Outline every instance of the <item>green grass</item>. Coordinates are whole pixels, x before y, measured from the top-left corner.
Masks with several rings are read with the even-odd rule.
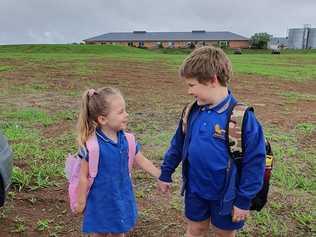
[[[46,126],[53,124],[55,122],[53,116],[48,115],[46,112],[42,111],[37,108],[31,107],[27,108],[20,109],[16,111],[6,111],[0,112],[1,115],[4,116],[12,121],[12,120],[19,121],[21,122],[30,124],[35,123],[40,123]]]
[[[70,148],[74,152],[75,147],[73,134],[60,135],[50,138],[43,138],[43,134],[38,131],[38,127],[41,126],[46,127],[54,125],[56,122],[74,119],[74,112],[68,110],[55,113],[51,116],[44,111],[38,108],[28,107],[15,110],[0,111],[0,116],[1,120],[10,122],[0,122],[0,128],[8,138],[12,146],[14,153],[15,160],[19,161],[18,166],[13,168],[12,183],[14,189],[19,191],[26,190],[32,190],[57,185],[63,180],[58,179],[63,176],[64,170],[63,172],[64,159],[68,149]],[[19,162],[23,162],[21,168]],[[69,146],[66,144],[73,144],[73,146]]]
[[[49,227],[49,220],[45,219],[41,219],[43,220],[39,220],[37,223],[36,229],[39,231],[44,231],[48,229]]]
[[[275,159],[275,168],[273,172],[273,181],[277,186],[287,190],[301,190],[307,192],[316,194],[316,183],[315,176],[313,179],[313,168],[311,167],[316,167],[316,163],[315,156],[314,152],[302,151],[299,147],[298,137],[303,134],[310,134],[315,128],[315,124],[306,123],[302,124],[298,124],[295,129],[287,133],[282,132],[275,128],[266,128],[266,135],[271,142]],[[308,164],[307,167],[301,164]],[[307,169],[309,166],[311,170]]]
[[[139,54],[146,53],[146,51],[141,49],[130,47],[119,46],[105,45],[107,46],[101,45],[72,45],[52,44],[50,45],[4,45],[0,46],[0,54],[12,53],[25,54],[94,54],[130,54],[128,53]]]
[[[1,66],[0,64],[0,72],[11,71],[13,70],[13,67],[7,66]]]
[[[289,102],[294,103],[298,101],[316,101],[316,95],[312,94],[304,94],[295,92],[283,91],[284,92],[280,92],[280,95],[288,100]]]
[[[40,62],[49,65],[55,65],[55,62],[66,62],[72,60],[77,62],[76,70],[79,75],[90,75],[96,70],[88,65],[89,60],[96,60],[99,58],[110,58],[114,60],[124,59],[125,60],[154,61],[160,61],[169,64],[172,70],[176,70],[188,53],[187,50],[180,54],[178,49],[169,50],[172,52],[167,54],[167,49],[159,50],[147,50],[124,46],[102,45],[12,45],[9,46],[0,46],[0,59],[8,59],[13,58],[28,62],[36,63]],[[278,55],[273,55],[268,51],[257,51],[245,50],[244,54],[240,55],[234,55],[228,50],[229,56],[232,61],[235,73],[257,75],[272,78],[277,77],[284,80],[301,81],[316,80],[316,70],[313,69],[316,62],[316,51],[312,50],[308,51],[304,50],[290,50]]]
[[[242,55],[242,57],[239,55],[230,55],[233,65],[233,67],[237,73],[258,75],[268,77],[278,77],[285,80],[301,81],[314,80],[316,79],[316,72],[314,69],[314,65],[316,61],[316,54],[296,54],[291,54],[274,55],[266,54],[256,54]]]
[[[75,134],[70,128],[75,126],[77,112],[73,103],[79,100],[82,88],[64,88],[64,84],[56,85],[61,81],[88,86],[93,85],[98,86],[103,83],[87,80],[90,76],[100,72],[102,60],[125,61],[134,61],[147,63],[158,62],[168,66],[172,70],[176,70],[188,52],[158,52],[118,46],[70,45],[23,45],[19,46],[0,46],[0,64],[9,66],[0,66],[0,82],[6,85],[0,92],[5,100],[8,95],[13,101],[6,100],[0,107],[0,128],[8,138],[14,153],[13,190],[8,197],[14,200],[19,191],[25,192],[55,186],[64,185],[65,179],[63,172],[65,157],[68,153],[76,153]],[[286,131],[281,130],[277,127],[269,127],[265,129],[267,137],[271,140],[275,159],[275,164],[271,181],[272,193],[267,207],[261,212],[253,214],[246,227],[239,236],[264,236],[289,236],[293,230],[305,233],[312,233],[315,210],[316,182],[315,178],[316,162],[316,150],[312,147],[302,148],[303,141],[312,139],[316,129],[316,124],[310,120],[295,124],[293,129]],[[296,83],[316,79],[313,67],[316,61],[316,52],[290,51],[280,55],[271,55],[269,51],[245,52],[241,55],[228,54],[233,62],[234,69],[237,73],[258,75],[277,80],[292,80]],[[158,166],[164,153],[167,148],[174,131],[173,125],[174,118],[167,114],[163,114],[164,108],[169,106],[164,99],[153,94],[148,97],[146,103],[153,106],[155,112],[141,115],[130,114],[130,127],[143,147],[144,154]],[[135,170],[134,175],[136,196],[145,202],[155,191],[155,181],[141,171]],[[180,213],[183,207],[179,192],[181,181],[181,168],[178,168],[173,177],[174,183],[173,196],[168,205],[173,213]],[[313,103],[316,99],[314,94],[280,91],[279,95],[292,103],[303,101]],[[58,234],[62,227],[53,225],[48,219],[42,218],[33,227],[44,235],[48,232]],[[59,107],[47,107],[45,101],[40,105],[29,103],[50,93],[66,103]],[[151,222],[159,223],[159,214],[152,212],[157,209],[151,207],[140,211],[140,218],[144,223]],[[29,76],[31,83],[13,84],[11,76],[6,76],[12,72],[21,74],[16,81],[24,78],[24,71]],[[23,219],[16,217],[14,232],[28,232],[29,228]],[[54,130],[65,123],[69,123],[68,130]],[[180,228],[175,219],[169,226]],[[0,220],[4,218],[7,212],[0,212]],[[16,98],[23,98],[23,103],[14,102]],[[47,136],[46,131],[52,129],[52,135]],[[9,65],[12,59],[17,65]],[[153,205],[162,205],[156,201]],[[54,74],[61,71],[62,75]],[[163,234],[162,226],[159,233]],[[44,68],[44,72],[37,72]]]
[[[310,123],[301,123],[296,125],[296,129],[300,132],[306,135],[309,135],[316,131],[316,124]]]

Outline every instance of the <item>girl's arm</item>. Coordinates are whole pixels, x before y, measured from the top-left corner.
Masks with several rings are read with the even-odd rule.
[[[141,152],[138,152],[135,157],[135,161],[138,166],[153,176],[157,178],[159,178],[159,177],[161,173],[160,169],[159,169],[149,160],[145,157],[144,156]]]
[[[87,161],[84,159],[81,160],[80,173],[80,178],[78,188],[78,196],[76,212],[79,214],[83,212],[86,204],[87,193],[89,186],[89,181],[88,177],[89,171],[88,161]]]

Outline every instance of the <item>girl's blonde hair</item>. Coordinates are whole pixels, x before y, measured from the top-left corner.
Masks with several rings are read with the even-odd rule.
[[[83,94],[80,109],[80,111],[77,123],[77,141],[80,147],[84,146],[89,136],[93,134],[98,125],[97,120],[98,116],[102,115],[107,116],[109,112],[110,102],[110,97],[115,95],[122,96],[121,92],[118,89],[110,87],[104,87],[96,90],[92,89],[86,90]]]

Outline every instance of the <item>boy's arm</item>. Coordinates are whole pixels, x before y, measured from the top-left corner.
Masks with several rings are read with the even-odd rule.
[[[84,159],[81,159],[80,172],[80,176],[78,188],[78,198],[77,202],[76,213],[82,213],[85,207],[86,203],[87,193],[89,186],[89,181],[88,177],[89,173],[89,168],[88,161]]]
[[[263,178],[265,166],[265,158],[266,154],[265,145],[265,140],[262,128],[260,124],[257,120],[253,112],[248,111],[246,115],[243,130],[244,152],[244,156],[242,162],[241,175],[237,189],[237,194],[236,199],[234,205],[240,209],[249,210],[251,203],[251,201],[260,190],[262,186],[263,182]]]
[[[159,169],[149,160],[145,157],[144,156],[141,152],[138,152],[135,157],[135,161],[138,166],[144,170],[149,173],[153,176],[157,178],[161,175],[160,169]]]
[[[163,162],[161,166],[161,174],[159,178],[160,181],[167,182],[169,183],[172,182],[171,176],[180,163],[182,159],[182,152],[184,141],[184,135],[182,131],[182,123],[181,120],[176,131],[172,139],[169,147],[164,156],[164,158]]]

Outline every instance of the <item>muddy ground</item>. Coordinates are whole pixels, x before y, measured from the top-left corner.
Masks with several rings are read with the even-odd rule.
[[[85,87],[111,85],[121,89],[126,98],[129,112],[131,116],[130,129],[136,128],[138,124],[144,124],[145,129],[135,134],[141,138],[146,131],[146,126],[154,127],[154,132],[166,131],[171,134],[175,127],[183,105],[192,99],[186,95],[186,89],[184,83],[178,77],[177,72],[162,62],[153,63],[103,59],[96,61],[92,60],[88,63],[97,69],[91,75],[79,76],[71,72],[71,64],[62,67],[39,64],[33,64],[11,72],[2,72],[1,77],[6,79],[0,87],[11,92],[1,96],[1,104],[18,108],[34,106],[47,111],[52,114],[57,111],[77,110],[79,95]],[[81,217],[74,217],[69,211],[66,193],[66,180],[62,180],[63,185],[33,191],[29,190],[16,191],[9,197],[0,219],[0,237],[17,236],[37,237],[42,236],[81,236],[80,227]],[[275,127],[283,131],[289,131],[294,128],[296,124],[308,121],[312,123],[316,122],[315,110],[316,106],[316,100],[305,100],[289,101],[279,93],[283,91],[307,94],[313,94],[316,90],[316,82],[311,81],[302,83],[250,75],[235,75],[231,85],[234,95],[242,101],[254,106],[257,116],[262,122],[264,126]],[[142,190],[138,193],[139,221],[135,228],[128,236],[154,237],[159,236],[173,237],[183,236],[185,225],[185,221],[182,214],[181,202],[176,202],[172,199],[161,196],[155,189],[153,181],[146,181],[149,177],[136,170],[135,190]],[[46,127],[38,127],[44,139],[66,133],[73,133],[74,119],[60,122]],[[155,154],[151,151],[155,145],[150,143],[143,146],[144,153],[158,165],[161,160],[162,154]],[[38,92],[26,91],[16,89],[33,84],[45,85],[45,90]],[[299,140],[301,147],[312,147],[316,137],[314,132],[307,140],[304,136]],[[39,231],[37,225],[38,219],[49,219],[49,228],[44,231]],[[281,203],[277,188],[271,190],[271,199]],[[3,63],[18,66],[22,63],[1,59]],[[78,96],[71,97],[66,94],[73,91],[78,92]],[[27,228],[23,231],[18,231],[21,223]],[[299,230],[294,228],[293,236],[298,236]],[[174,190],[173,194],[178,196],[178,191]],[[18,166],[20,161],[15,161]]]

